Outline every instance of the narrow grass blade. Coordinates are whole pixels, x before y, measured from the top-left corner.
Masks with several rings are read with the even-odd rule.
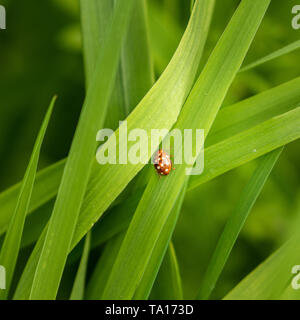
[[[300,138],[300,107],[275,117],[241,133],[205,149],[205,160],[204,171],[201,175],[191,177],[188,191],[232,169],[242,165],[267,153],[293,141]],[[219,157],[221,153],[222,158]]]
[[[55,299],[71,243],[89,177],[95,150],[95,137],[98,129],[103,125],[117,67],[124,36],[126,32],[130,17],[131,9],[135,1],[130,0],[125,3],[119,0],[114,14],[112,25],[105,39],[104,48],[99,56],[95,73],[93,79],[88,89],[86,98],[78,125],[64,171],[62,180],[49,224],[44,244],[36,270],[31,290],[30,299]]]
[[[89,232],[86,237],[83,250],[81,259],[77,273],[75,279],[70,297],[70,300],[82,300],[84,297],[85,284],[86,280],[86,275],[88,260],[90,247],[91,237],[91,233]]]
[[[196,0],[191,0],[190,7],[191,12],[192,11],[195,1]]]
[[[264,156],[260,161],[257,168],[246,186],[234,211],[232,215],[227,222],[225,227],[219,239],[215,250],[207,268],[197,299],[204,300],[209,298],[227,261],[232,249],[245,222],[260,193],[283,149],[283,147]]]
[[[62,160],[42,170],[37,173],[36,180],[32,194],[30,204],[28,209],[28,213],[32,212],[55,197],[60,183],[65,163],[65,160]],[[1,210],[0,221],[0,234],[3,234],[7,230],[8,224],[12,216],[17,198],[21,188],[22,181],[6,190],[0,194],[0,206]]]
[[[294,51],[299,49],[300,47],[300,40],[298,40],[280,49],[275,51],[272,53],[249,64],[244,67],[241,68],[240,72],[242,72],[247,71],[265,63],[277,58]]]
[[[0,299],[6,299],[9,292],[11,282],[14,272],[19,252],[22,235],[25,221],[26,213],[28,209],[35,179],[41,147],[52,112],[56,98],[53,98],[42,125],[35,144],[23,181],[20,190],[15,209],[10,222],[0,253],[0,264],[6,268],[6,290],[0,290]]]
[[[225,296],[224,300],[268,300],[279,299],[285,291],[287,287],[291,285],[292,280],[295,275],[291,272],[295,265],[299,265],[300,256],[299,243],[300,238],[299,233],[281,247],[247,276],[231,291]]]
[[[151,299],[156,300],[182,300],[183,298],[181,279],[179,268],[173,244],[171,242],[168,248],[165,256],[156,279],[151,295]]]
[[[137,104],[150,88],[153,83],[153,67],[149,52],[148,33],[146,22],[146,0],[136,1],[134,10],[132,14],[128,29],[128,33],[123,45],[119,66],[113,91],[109,104],[109,111],[106,116],[105,127],[114,129],[118,127],[120,119],[124,119]],[[84,50],[84,56],[86,75],[86,83],[89,84],[97,61],[97,55],[103,45],[105,35],[111,23],[114,9],[114,1],[108,0],[97,1],[93,0],[89,1],[81,0],[81,15]]]
[[[243,0],[240,5],[212,54],[189,96],[175,126],[182,131],[186,128],[202,128],[207,135],[227,91],[240,67],[268,6],[271,1]],[[144,273],[156,242],[181,190],[186,178],[186,163],[177,166],[175,171],[165,179],[159,179],[154,173],[150,180],[137,209],[124,240],[103,294],[103,299],[131,299]],[[199,2],[195,2],[195,9],[199,3]]]
[[[86,83],[87,89],[92,80],[97,61],[98,56],[102,49],[104,49],[105,41],[105,37],[108,32],[112,22],[115,1],[107,0],[98,1],[94,0],[88,1],[80,0],[80,6],[81,20],[83,44],[83,53],[85,69]],[[105,120],[105,127],[115,129],[118,125],[119,119],[124,119],[126,115],[125,110],[126,109],[123,95],[122,76],[122,70],[119,62],[119,66],[115,77],[114,86],[108,104],[108,111]]]
[[[170,14],[166,14],[167,9],[163,9],[161,3],[153,1],[148,1],[149,5],[149,20],[150,38],[151,50],[155,66],[155,69],[158,74],[161,74],[168,64],[180,40],[183,31],[178,21]]]
[[[18,283],[18,285],[14,294],[13,297],[14,300],[27,300],[29,299],[33,281],[37,264],[38,264],[41,253],[45,239],[47,228],[45,228],[39,238],[27,262],[26,266],[20,279]]]
[[[90,279],[87,290],[86,298],[90,300],[100,300],[107,281],[112,267],[114,263],[116,257],[118,253],[125,234],[123,231],[116,236],[111,239],[106,245],[104,250],[98,261],[96,266]]]
[[[80,0],[80,5],[81,23],[83,43],[83,53],[85,70],[86,80],[86,87],[88,87],[93,78],[94,73],[100,51],[103,46],[105,41],[105,37],[109,30],[112,21],[114,1],[106,0],[99,1],[95,0],[91,0],[87,1],[83,0]]]
[[[291,229],[292,237],[278,249],[269,257],[244,278],[239,284],[226,295],[224,299],[237,300],[261,300],[280,299],[284,300],[289,299],[299,300],[299,290],[295,290],[294,285],[299,283],[297,280],[298,270],[297,266],[299,265],[300,255],[299,245],[300,241],[300,236],[299,229],[300,225],[299,214],[299,204],[297,204],[296,210],[297,216]]]
[[[91,245],[91,249],[94,249],[107,242],[114,237],[123,231],[127,229],[134,213],[140,198],[143,192],[136,192],[125,202],[113,208],[106,213],[105,216],[98,221],[93,228],[93,237]],[[79,244],[73,249],[68,258],[69,263],[75,262],[80,257],[80,253],[82,250],[82,246]]]
[[[300,105],[300,77],[299,77],[266,91],[227,107],[221,109],[216,119],[205,143],[207,147],[217,143],[254,126],[273,117],[291,110]]]
[[[150,51],[149,36],[149,32],[147,24],[147,0],[141,0],[137,2],[130,22],[127,36],[123,48],[121,58],[121,77],[120,81],[122,82],[123,90],[123,98],[125,105],[125,117],[134,109],[149,90],[154,82],[154,73],[152,57]],[[119,121],[122,118],[118,118]]]

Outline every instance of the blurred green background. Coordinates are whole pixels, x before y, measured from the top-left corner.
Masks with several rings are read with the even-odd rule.
[[[85,94],[78,1],[74,0],[45,0],[8,1],[0,0],[7,10],[7,30],[0,30],[0,67],[0,191],[19,181],[22,177],[29,159],[37,132],[51,97],[57,93],[58,100],[42,151],[40,164],[42,168],[66,156],[70,145]],[[300,141],[296,141],[286,147],[282,155],[242,231],[214,293],[212,298],[220,298],[289,237],[295,221],[300,213],[300,152]],[[243,186],[247,183],[256,164],[252,162],[203,185],[187,194],[174,237],[174,242],[183,281],[185,298],[193,298],[197,291],[211,255],[226,221],[238,201]],[[148,20],[150,35],[151,52],[154,62],[156,78],[163,71],[174,51],[186,26],[190,12],[190,0],[148,0]],[[224,107],[245,98],[292,79],[300,74],[299,51],[296,51],[238,76],[232,86],[224,103]],[[246,63],[251,62],[300,38],[300,31],[293,30],[291,26],[291,9],[296,4],[300,4],[299,0],[272,0],[270,7],[247,56]],[[203,64],[220,36],[239,2],[238,0],[216,0],[216,6],[208,41],[202,63]]]

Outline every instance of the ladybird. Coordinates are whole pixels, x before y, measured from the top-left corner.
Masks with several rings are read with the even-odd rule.
[[[157,153],[154,160],[154,166],[159,175],[165,175],[165,176],[169,174],[172,168],[172,162],[169,155],[164,151],[160,149]]]

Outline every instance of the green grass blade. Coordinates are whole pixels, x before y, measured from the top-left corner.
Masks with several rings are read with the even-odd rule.
[[[90,279],[87,290],[86,298],[90,300],[100,300],[107,281],[112,267],[114,263],[116,257],[118,253],[125,234],[122,232],[117,235],[110,240],[106,245],[104,250],[98,261],[96,266]]]
[[[92,81],[88,89],[87,95],[78,125],[64,171],[61,183],[50,221],[41,255],[36,270],[30,296],[31,299],[54,299],[56,296],[76,225],[79,213],[89,177],[95,150],[95,137],[98,129],[102,127],[105,118],[107,106],[116,72],[122,44],[125,34],[134,0],[130,0],[125,3],[122,1],[118,1],[113,20],[112,25],[105,40],[104,48],[99,56],[95,73]]]
[[[221,109],[215,121],[206,141],[206,147],[219,142],[254,126],[273,117],[291,110],[300,105],[300,93],[299,89],[300,83],[300,79],[299,77],[280,85],[232,105]]]
[[[163,9],[161,4],[154,1],[149,1],[149,17],[150,41],[152,54],[155,65],[155,71],[159,74],[165,69],[169,62],[180,40],[181,35],[183,30],[178,22],[173,16],[169,14],[167,15],[165,11],[168,9]]]
[[[0,290],[0,299],[6,299],[9,292],[11,282],[14,272],[19,252],[22,235],[25,221],[26,213],[28,209],[35,179],[41,147],[52,112],[56,98],[53,98],[42,125],[39,133],[30,159],[22,184],[15,208],[1,249],[0,256],[0,264],[6,268],[6,290]]]
[[[167,220],[159,238],[156,243],[151,256],[149,260],[145,271],[137,289],[135,292],[133,299],[137,300],[141,300],[148,299],[152,288],[158,273],[167,249],[171,240],[171,238],[177,222],[185,195],[187,186],[187,182],[186,182],[178,199]],[[178,293],[178,289],[176,292]]]
[[[164,256],[179,215],[185,192],[182,193],[174,210],[174,214],[171,215],[164,228],[166,237],[163,237],[157,244],[152,255],[151,260],[135,295],[134,299],[140,300],[147,299],[149,295]],[[117,255],[125,234],[123,233],[109,241],[103,254],[100,258],[94,271],[89,284],[87,297],[90,299],[100,299],[102,294],[110,272]],[[174,293],[178,299],[181,299],[179,294],[180,282],[180,278],[176,277],[177,267],[172,265],[174,267],[171,280],[174,280]],[[111,229],[117,228],[119,219],[115,219],[114,228]],[[172,252],[172,261],[168,261],[168,263],[175,262],[174,257]],[[98,229],[95,229],[94,233],[99,233]],[[126,225],[128,227],[129,220]],[[125,229],[125,224],[122,228]]]
[[[88,1],[80,0],[80,8],[83,43],[83,53],[85,69],[86,83],[86,87],[88,88],[93,76],[99,53],[103,48],[105,41],[105,37],[111,26],[115,2],[110,0],[99,1],[95,0]],[[119,67],[115,77],[114,86],[108,105],[108,110],[105,121],[105,127],[116,129],[119,119],[123,119],[125,116],[125,105],[121,77],[122,79],[122,72],[119,62]]]
[[[123,45],[119,66],[113,91],[109,104],[109,111],[106,116],[105,127],[114,129],[118,127],[120,119],[124,119],[137,104],[153,84],[153,69],[151,59],[149,53],[148,32],[146,24],[146,5],[145,0],[141,0],[136,2],[128,29],[128,33]],[[97,1],[85,1],[81,0],[81,16],[83,36],[85,69],[86,71],[87,85],[90,81],[95,67],[98,52],[102,48],[106,32],[111,23],[114,7],[114,1],[109,0]]]
[[[228,221],[219,239],[215,250],[207,268],[197,299],[204,300],[209,298],[227,261],[232,249],[245,222],[261,191],[281,153],[283,148],[283,147],[264,156],[260,161],[257,168],[246,186],[234,211]]]
[[[136,192],[131,196],[123,203],[113,208],[106,213],[105,216],[98,221],[93,228],[93,237],[91,245],[91,249],[96,248],[108,241],[123,231],[127,229],[130,222],[134,213],[140,198],[143,192]],[[77,261],[80,256],[80,252],[82,251],[82,247],[79,243],[72,251],[67,259],[71,263]]]
[[[151,295],[151,299],[156,300],[182,300],[183,296],[181,280],[179,269],[174,247],[171,241],[168,248],[162,264],[156,279]]]
[[[228,89],[240,67],[263,17],[270,1],[244,0],[240,5],[212,54],[189,96],[180,115],[175,127],[182,130],[186,128],[202,128],[206,134],[209,130],[223,101]],[[182,164],[177,166],[175,171],[165,179],[158,179],[154,172],[139,204],[124,240],[103,294],[103,299],[132,299],[135,290],[143,275],[156,242],[185,181],[186,165]],[[195,3],[196,8],[199,2]]]
[[[21,278],[18,283],[18,285],[14,294],[13,297],[14,300],[28,300],[30,296],[30,293],[35,273],[36,267],[39,261],[40,255],[43,247],[46,234],[47,230],[47,228],[45,228],[42,233],[33,250],[27,262],[26,266],[24,270]]]
[[[86,86],[88,87],[90,83],[93,79],[93,76],[100,50],[104,43],[106,34],[109,30],[112,21],[113,9],[113,5],[114,1],[104,0],[100,1],[94,0],[87,1],[83,0],[80,0],[80,4],[81,24],[83,39],[83,53],[85,70],[86,80]]]
[[[295,109],[275,117],[232,137],[205,149],[205,161],[204,170],[201,175],[191,177],[188,191],[230,170],[242,165],[271,151],[300,138],[300,107]],[[220,159],[220,154],[222,154],[222,159]]]
[[[84,297],[84,293],[86,277],[87,266],[90,247],[91,237],[91,233],[89,232],[86,237],[83,250],[81,259],[77,273],[75,279],[70,297],[70,300],[82,300]]]
[[[32,212],[50,200],[54,198],[57,192],[60,182],[62,176],[63,170],[65,164],[65,160],[62,160],[44,169],[39,171],[36,176],[36,180],[32,194],[30,204],[28,209],[28,213]],[[21,188],[22,181],[6,190],[0,194],[0,206],[1,210],[0,221],[0,234],[2,234],[6,231],[13,212],[16,201]]]
[[[225,296],[224,300],[266,300],[279,299],[286,290],[287,286],[291,286],[291,282],[294,275],[292,273],[292,269],[294,265],[299,265],[300,254],[299,245],[300,238],[298,234],[281,247],[247,276],[231,291]]]
[[[191,0],[190,7],[191,12],[192,11],[195,1],[196,0]]]
[[[123,97],[125,104],[125,116],[127,116],[138,104],[154,83],[154,74],[152,58],[150,52],[149,37],[149,33],[147,25],[147,4],[146,0],[141,0],[137,2],[130,24],[128,32],[123,48],[121,59],[121,78],[123,89]]]
[[[294,51],[299,49],[300,47],[300,40],[298,40],[294,42],[278,50],[277,50],[270,54],[257,60],[252,63],[249,64],[244,67],[241,68],[240,72],[242,72],[247,71],[265,63],[277,58]]]
[[[295,108],[300,102],[300,92],[298,89],[300,85],[300,77],[283,84],[242,101],[231,106],[226,107],[220,110],[209,134],[206,141],[206,147],[210,146],[252,127],[275,116],[279,115]],[[37,174],[35,186],[33,191],[32,198],[28,212],[30,213],[48,201],[56,195],[65,162],[65,160],[61,161],[48,167]],[[20,188],[20,183],[0,194],[0,206],[1,210],[0,223],[0,234],[6,230],[16,198]]]

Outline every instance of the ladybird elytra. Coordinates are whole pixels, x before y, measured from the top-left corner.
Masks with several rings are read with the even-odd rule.
[[[165,176],[169,174],[172,168],[172,162],[169,155],[164,151],[161,148],[157,153],[154,159],[154,166],[159,175],[165,175]]]

